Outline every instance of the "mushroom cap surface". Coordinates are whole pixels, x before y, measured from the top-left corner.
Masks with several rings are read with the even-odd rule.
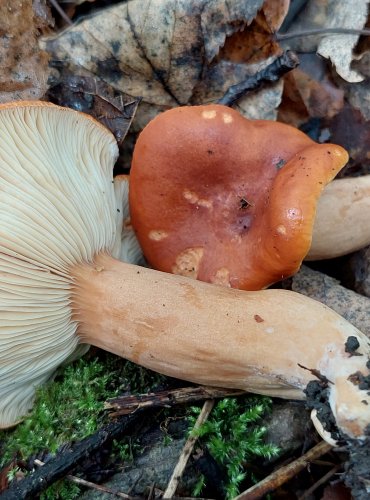
[[[91,262],[96,252],[110,252],[120,239],[120,223],[117,217],[122,206],[122,200],[116,200],[113,179],[113,166],[118,154],[116,142],[112,134],[92,118],[81,113],[47,103],[34,101],[0,105],[0,429],[11,425],[24,416],[32,405],[35,388],[50,378],[58,366],[76,354],[76,349],[83,349],[76,335],[77,323],[72,317],[71,294],[73,284],[68,272],[69,267],[80,262]]]
[[[151,266],[157,269],[235,288],[257,290],[295,273],[309,249],[317,201],[323,188],[347,162],[348,155],[342,147],[330,144],[317,144],[304,134],[290,126],[272,121],[253,121],[245,118],[236,111],[221,105],[178,107],[163,113],[150,122],[140,135],[135,147],[130,178],[130,209],[132,223],[145,256]]]

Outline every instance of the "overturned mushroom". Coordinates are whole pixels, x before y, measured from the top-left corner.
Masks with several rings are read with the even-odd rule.
[[[125,175],[119,175],[114,178],[115,193],[118,205],[122,199],[121,208],[117,208],[119,216],[118,219],[118,226],[116,243],[112,252],[112,256],[119,258],[120,261],[141,265],[145,263],[142,251],[137,239],[131,223],[129,211],[129,176]]]
[[[135,147],[130,178],[130,208],[132,223],[149,264],[157,269],[239,289],[257,290],[296,272],[309,249],[317,201],[324,187],[346,163],[349,155],[339,146],[330,144],[318,145],[301,132],[287,125],[269,121],[248,120],[234,110],[220,105],[173,108],[158,116],[148,124],[140,135]]]
[[[0,106],[0,428],[15,424],[32,405],[35,389],[50,377],[58,365],[68,358],[80,343],[92,344],[168,375],[210,385],[240,388],[261,394],[302,399],[305,386],[318,373],[329,380],[329,402],[339,428],[350,437],[362,438],[370,421],[368,392],[356,381],[368,375],[369,341],[361,332],[325,306],[292,292],[280,290],[245,292],[216,286],[119,262],[110,255],[117,241],[117,202],[112,174],[117,148],[113,136],[91,118],[71,110],[36,102]],[[349,335],[358,341],[357,355],[347,352],[345,346]]]
[[[370,244],[370,174],[361,177],[337,179],[327,186],[318,203],[317,214],[313,231],[312,245],[305,260],[314,260],[338,257],[358,250]]]

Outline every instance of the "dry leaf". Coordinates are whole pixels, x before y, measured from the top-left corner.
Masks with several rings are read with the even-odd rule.
[[[250,25],[242,30],[234,33],[226,39],[224,45],[221,49],[218,55],[218,60],[225,60],[237,63],[243,63],[254,64],[265,60],[270,57],[281,53],[281,49],[274,39],[274,35],[279,28],[288,11],[290,0],[266,0],[262,8],[258,13]]]
[[[300,55],[300,67],[291,72],[285,80],[284,94],[282,106],[279,109],[279,119],[292,125],[299,126],[310,118],[324,118],[329,119],[336,115],[342,108],[344,103],[344,91],[336,86],[330,79],[330,75],[328,74],[326,61],[312,53]]]
[[[56,104],[74,109],[89,114],[106,126],[114,135],[119,146],[121,146],[125,138],[137,109],[139,103],[139,99],[133,99],[121,94],[105,83],[95,78],[82,76],[69,75],[48,90],[48,98]]]
[[[348,97],[350,104],[360,111],[362,115],[365,120],[370,121],[370,77],[364,81],[365,82],[349,85],[348,88]]]
[[[200,98],[215,100],[209,91],[201,93],[203,79],[208,82],[210,73],[222,62],[218,56],[221,47],[235,33],[242,30],[252,22],[264,0],[217,0],[210,2],[206,0],[132,0],[126,3],[113,6],[45,41],[43,45],[55,61],[76,74],[83,68],[127,95],[143,98],[135,119],[136,128],[140,129],[158,112],[171,107],[199,102]],[[276,84],[268,100],[269,114],[273,113],[281,98],[281,84]],[[222,89],[235,83],[235,76],[220,66],[215,71],[224,85]],[[269,0],[270,7],[269,14],[273,22],[280,24],[286,2],[281,3],[273,10],[273,1]],[[236,74],[247,76],[250,72],[249,64],[240,63]],[[220,93],[219,81],[210,86]],[[259,107],[266,113],[266,98]],[[254,106],[254,114],[259,114]]]
[[[282,100],[278,110],[278,121],[297,127],[297,128],[309,120],[310,117],[306,106],[303,100],[298,83],[295,77],[296,69],[284,77],[284,86]]]
[[[368,11],[368,0],[309,0],[303,9],[290,24],[287,33],[297,33],[318,29],[324,30],[328,28],[340,28],[363,29],[366,23]],[[362,75],[354,69],[350,69],[353,58],[353,50],[358,40],[359,36],[346,34],[340,35],[327,35],[319,34],[314,36],[299,36],[293,39],[282,42],[283,47],[302,52],[312,52],[317,50],[320,55],[331,60],[336,69],[337,73],[344,79],[351,82],[363,81]]]
[[[370,131],[369,122],[364,119],[360,111],[356,109],[348,103],[345,103],[343,109],[332,119],[326,124],[330,135],[330,142],[342,145],[348,152],[350,157],[348,165],[339,173],[339,177],[350,175],[362,175],[370,173]]]
[[[266,20],[272,31],[273,32],[277,32],[281,26],[288,12],[290,5],[290,0],[269,0],[264,3],[263,10]]]
[[[234,30],[240,29],[248,22],[252,21],[263,1],[257,0],[251,2],[219,0],[210,3],[206,0],[195,1],[183,0],[133,0],[124,4],[120,4],[107,9],[71,28],[56,37],[47,39],[45,47],[55,58],[85,68],[131,96],[141,96],[147,101],[156,104],[172,106],[187,103],[200,76],[205,60],[210,61],[218,51],[226,36]]]
[[[45,31],[52,22],[49,11],[41,1],[24,1],[0,2],[0,17],[1,21],[0,32],[2,43],[0,47],[0,102],[7,102],[22,99],[38,99],[43,97],[48,87],[47,81],[49,72],[47,54],[38,48],[37,41],[40,31]]]
[[[324,57],[330,59],[334,65],[338,74],[344,79],[349,82],[361,82],[364,78],[359,72],[351,68],[351,64],[353,57],[353,50],[359,39],[359,35],[330,35],[321,40],[318,49],[318,53]],[[363,29],[366,23],[368,12],[368,0],[329,0],[327,21],[326,28],[340,28]]]

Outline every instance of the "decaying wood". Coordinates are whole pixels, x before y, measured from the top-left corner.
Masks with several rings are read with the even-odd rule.
[[[183,449],[176,466],[171,476],[170,480],[164,493],[162,498],[173,498],[186,466],[195,444],[198,438],[197,434],[193,432],[189,437],[186,442]],[[207,420],[210,413],[214,406],[215,400],[207,400],[204,404],[200,413],[197,419],[193,428],[193,431],[198,430],[203,423]]]
[[[211,399],[227,397],[232,397],[245,394],[245,391],[203,386],[189,387],[179,389],[167,390],[141,395],[131,395],[109,399],[105,404],[105,409],[116,410],[109,414],[113,417],[120,415],[125,415],[136,411],[141,408],[156,407],[168,407],[180,404],[191,403],[207,399]]]
[[[291,463],[279,469],[268,476],[263,480],[237,496],[234,500],[257,500],[265,497],[269,492],[273,491],[291,479],[306,467],[307,467],[309,463],[330,451],[332,447],[323,440],[306,453]]]

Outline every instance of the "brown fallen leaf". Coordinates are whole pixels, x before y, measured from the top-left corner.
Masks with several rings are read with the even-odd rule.
[[[9,2],[0,2],[0,34],[2,42],[0,46],[0,102],[7,102],[22,99],[39,99],[43,97],[48,87],[47,81],[49,73],[47,53],[38,48],[37,40],[41,33],[48,33],[53,23],[50,12],[42,1],[16,1]]]
[[[104,10],[55,36],[48,38],[42,42],[42,47],[50,53],[52,60],[57,61],[63,71],[68,70],[73,72],[88,71],[120,91],[132,97],[143,97],[135,121],[136,129],[140,129],[159,112],[174,106],[192,104],[216,99],[226,87],[234,84],[236,74],[239,81],[270,62],[264,55],[258,66],[251,66],[251,61],[236,63],[229,67],[230,60],[219,58],[220,49],[236,33],[248,29],[263,4],[272,25],[268,34],[280,24],[288,5],[287,1],[278,2],[274,9],[274,1],[252,0],[246,2],[242,0],[217,0],[210,2],[206,0],[132,0],[126,3],[115,5]],[[259,109],[268,115],[273,114],[281,99],[282,85],[276,84],[267,97],[263,97]],[[255,100],[245,107],[253,115],[259,115]],[[217,76],[212,85],[213,93],[207,88],[211,76]],[[276,52],[267,51],[269,57]],[[202,86],[204,80],[208,84]]]
[[[330,484],[325,487],[323,494],[320,500],[350,500],[353,498],[349,489],[341,482],[337,482],[337,483]]]
[[[274,36],[280,27],[289,9],[290,0],[266,0],[254,19],[251,24],[243,29],[232,34],[225,41],[219,52],[218,57],[218,61],[228,61],[236,63],[245,63],[254,64],[265,60],[273,56],[281,53],[281,49],[277,42],[274,41]]]
[[[283,98],[282,104],[279,108],[279,120],[280,120],[295,126],[299,126],[310,118],[322,118],[329,119],[336,115],[342,108],[344,103],[344,90],[340,88],[333,82],[327,69],[327,62],[314,53],[300,54],[300,67],[289,73],[285,79]]]
[[[370,132],[369,121],[365,120],[360,110],[356,109],[346,102],[342,110],[330,120],[322,124],[328,132],[331,142],[342,145],[348,152],[350,157],[348,165],[339,173],[339,177],[351,175],[356,175],[370,174],[370,157],[369,153],[370,145]],[[360,85],[358,84],[350,84],[350,87]]]

